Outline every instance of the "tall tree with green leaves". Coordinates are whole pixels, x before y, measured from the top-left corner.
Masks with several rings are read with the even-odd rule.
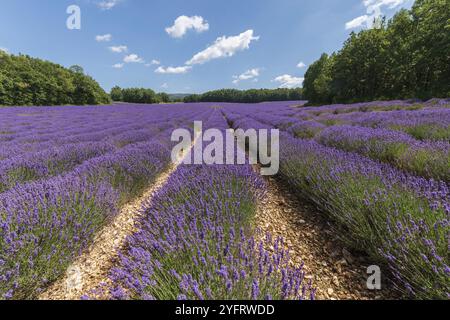
[[[350,102],[367,101],[381,99],[394,99],[417,98],[428,99],[434,97],[442,98],[450,96],[450,0],[417,0],[411,10],[400,10],[387,24],[384,19],[378,20],[373,29],[363,30],[358,33],[352,32],[340,51],[330,57],[322,55],[320,59],[311,65],[305,75],[304,88],[304,97],[314,104],[319,104],[333,102]]]
[[[14,106],[31,105],[35,105],[39,106],[46,105],[68,105],[72,104],[81,105],[90,104],[92,105],[110,103],[109,97],[106,93],[94,79],[86,75],[81,67],[75,66],[68,68],[46,61],[30,57],[26,55],[10,55],[0,50],[0,105]]]

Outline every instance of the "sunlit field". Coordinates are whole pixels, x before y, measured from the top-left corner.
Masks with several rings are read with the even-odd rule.
[[[192,130],[194,121],[203,121],[204,128],[232,129],[267,128],[280,130],[280,169],[275,181],[288,189],[291,196],[308,205],[312,215],[320,215],[330,224],[337,241],[355,256],[363,256],[370,264],[380,266],[388,282],[389,294],[406,298],[446,298],[449,291],[448,242],[450,203],[450,101],[437,99],[422,103],[402,101],[378,102],[318,107],[303,107],[304,102],[280,102],[253,104],[209,103],[154,105],[120,105],[97,107],[36,107],[0,109],[0,294],[3,299],[37,299],[56,287],[81,255],[86,255],[101,230],[115,219],[127,204],[143,197],[151,199],[140,203],[133,227],[127,231],[122,245],[116,247],[115,260],[103,268],[104,278],[76,290],[73,298],[152,299],[314,299],[321,289],[314,286],[314,271],[293,260],[291,252],[292,236],[278,237],[259,229],[255,218],[262,199],[268,195],[267,180],[251,165],[173,165],[171,161],[171,132],[178,127]],[[156,193],[145,195],[162,174],[169,172]]]
[[[0,305],[14,307],[14,312],[39,310],[20,306],[30,301],[36,308],[48,304],[64,306],[60,313],[54,308],[46,314],[91,314],[83,308],[69,309],[69,304],[105,308],[116,315],[125,308],[161,319],[225,319],[236,318],[287,319],[331,311],[337,317],[340,308],[352,308],[343,315],[364,318],[369,313],[383,317],[387,303],[413,313],[414,300],[422,311],[437,310],[424,304],[447,303],[450,295],[450,0],[235,0],[219,1],[151,0],[62,0],[56,1],[2,0],[0,6]]]

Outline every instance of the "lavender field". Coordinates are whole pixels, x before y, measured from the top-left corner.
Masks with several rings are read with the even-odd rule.
[[[225,129],[280,129],[280,169],[275,181],[289,190],[290,195],[311,208],[310,216],[320,215],[329,225],[335,241],[356,255],[363,256],[368,265],[379,265],[389,289],[387,297],[422,299],[446,299],[450,297],[449,236],[450,190],[450,100],[431,100],[426,102],[398,101],[307,107],[301,101],[252,104],[206,103],[151,105],[121,104],[97,107],[20,107],[0,108],[0,299],[40,299],[53,292],[72,299],[151,299],[174,300],[221,299],[262,300],[332,298],[333,292],[314,282],[315,271],[306,263],[297,261],[292,256],[307,260],[292,244],[303,240],[288,233],[284,237],[260,230],[255,218],[263,208],[260,202],[269,194],[268,181],[251,165],[176,165],[171,162],[171,133],[179,127],[193,131],[193,121],[202,121],[205,128]],[[110,232],[105,236],[112,241],[111,252],[105,252],[109,264],[96,263],[101,276],[86,279],[69,276],[82,257],[87,264],[93,247],[101,245],[96,238],[109,226],[113,231],[126,206],[136,200],[131,226],[120,241]],[[338,275],[335,291],[347,280]],[[156,192],[147,193],[157,184]]]

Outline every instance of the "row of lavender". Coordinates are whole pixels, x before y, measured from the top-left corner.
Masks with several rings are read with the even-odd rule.
[[[114,299],[193,299],[197,300],[210,299],[305,299],[314,298],[314,290],[305,279],[302,268],[289,267],[289,256],[282,239],[272,239],[268,233],[262,242],[255,240],[255,234],[250,221],[255,213],[257,200],[264,195],[265,187],[263,180],[253,171],[251,166],[197,165],[182,165],[176,170],[162,190],[155,196],[150,207],[145,209],[139,231],[127,239],[127,250],[120,253],[120,263],[111,273],[111,278],[114,285],[110,293]],[[212,116],[203,118],[205,129],[210,128],[226,129],[227,125],[221,113],[216,111]]]
[[[378,105],[374,103],[351,105],[299,108],[295,109],[285,105],[276,105],[270,104],[262,108],[261,112],[253,116],[256,120],[287,131],[298,138],[313,139],[323,145],[361,154],[375,160],[390,164],[400,169],[422,177],[450,182],[450,103],[444,99],[423,104],[412,104],[396,101],[389,103],[385,102]]]
[[[173,107],[159,108],[149,108],[129,105],[125,107],[86,108],[50,108],[31,121],[33,108],[16,108],[2,109],[2,130],[10,136],[1,144],[5,157],[0,162],[0,229],[0,299],[34,298],[52,282],[64,273],[69,264],[88,246],[101,226],[114,216],[121,205],[140,194],[170,162],[170,134],[173,128],[189,123],[199,115],[211,112],[201,105],[185,110]],[[17,150],[9,155],[7,150]]]
[[[276,126],[288,131],[281,136],[280,175],[298,196],[313,203],[333,221],[344,241],[355,248],[367,252],[375,261],[390,268],[400,291],[416,298],[450,298],[450,269],[448,259],[449,241],[450,192],[448,183],[414,176],[386,164],[374,161],[364,156],[324,146],[313,140],[297,138],[290,133],[295,133],[290,129],[294,124],[301,128],[295,116],[305,111],[298,109],[293,109],[285,105],[269,104],[262,109],[272,107],[272,112],[256,112],[256,106],[228,105],[224,112],[233,126],[244,128],[264,128]],[[344,127],[341,132],[352,132],[363,141],[371,140],[356,127]],[[441,167],[447,177],[450,166],[448,164]],[[339,136],[331,137],[338,140]]]

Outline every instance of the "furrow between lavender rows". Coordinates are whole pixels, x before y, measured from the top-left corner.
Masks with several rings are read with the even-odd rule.
[[[128,237],[126,249],[121,251],[118,264],[110,273],[111,286],[87,294],[84,298],[94,298],[105,295],[104,290],[111,299],[191,299],[195,300],[210,299],[314,299],[315,288],[305,278],[305,274],[301,267],[291,267],[288,250],[282,238],[272,238],[268,233],[261,242],[252,225],[258,201],[265,194],[265,183],[250,165],[189,165],[181,164],[168,180],[166,185],[155,195],[150,206],[144,209],[139,222],[139,231]],[[225,130],[227,125],[220,112],[216,112],[204,125],[205,129],[212,127]]]

